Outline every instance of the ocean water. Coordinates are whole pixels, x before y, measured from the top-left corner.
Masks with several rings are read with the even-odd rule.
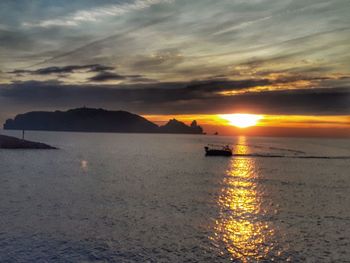
[[[0,262],[269,262],[350,262],[350,140],[207,136],[175,135],[26,132],[27,139],[48,143],[61,150],[0,150]],[[203,147],[208,143],[231,143],[239,157],[205,157]],[[19,132],[0,131],[7,134],[20,136]]]

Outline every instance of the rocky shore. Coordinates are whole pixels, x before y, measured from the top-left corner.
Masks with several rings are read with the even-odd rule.
[[[0,149],[58,149],[56,148],[51,146],[43,143],[33,142],[25,140],[20,139],[13,137],[2,135],[0,135]]]

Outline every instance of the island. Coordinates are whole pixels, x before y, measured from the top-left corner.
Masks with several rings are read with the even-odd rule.
[[[109,132],[132,133],[170,133],[193,134],[203,134],[203,128],[194,120],[190,126],[175,119],[173,119],[163,126],[159,126],[156,124],[139,115],[124,111],[111,111],[103,109],[88,108],[84,107],[82,108],[72,109],[65,111],[56,111],[52,112],[36,111],[17,115],[14,119],[8,119],[2,127],[6,130],[33,130],[56,131],[83,132]]]
[[[192,134],[203,134],[203,130],[201,126],[197,125],[197,123],[195,120],[190,124],[192,125],[188,126],[182,122],[179,121],[175,119],[171,119],[173,120],[169,120],[169,122],[163,126],[160,126],[158,130],[162,133],[173,133]]]
[[[58,149],[56,148],[51,146],[43,143],[34,142],[26,140],[19,139],[14,137],[2,135],[0,135],[0,149]]]

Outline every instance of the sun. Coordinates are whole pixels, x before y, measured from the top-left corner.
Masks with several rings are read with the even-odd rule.
[[[263,117],[262,115],[250,114],[221,114],[223,115],[219,115],[219,117],[228,121],[230,125],[235,126],[241,128],[245,128],[257,125],[257,124]]]

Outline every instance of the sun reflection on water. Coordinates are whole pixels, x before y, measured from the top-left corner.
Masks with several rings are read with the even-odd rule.
[[[273,248],[273,241],[274,231],[272,227],[268,222],[263,220],[264,211],[261,206],[261,194],[256,183],[255,160],[251,158],[233,158],[230,165],[223,182],[224,186],[217,202],[219,206],[220,216],[215,224],[214,235],[213,239],[223,254],[228,252],[232,257],[232,259],[239,260],[243,262],[254,262],[266,259]],[[245,137],[240,137],[238,144],[234,149],[235,153],[245,154],[248,150],[245,144]]]

